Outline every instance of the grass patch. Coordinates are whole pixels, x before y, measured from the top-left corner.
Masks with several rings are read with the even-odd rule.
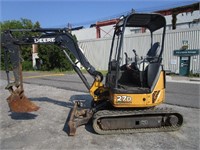
[[[31,72],[46,73],[56,73],[71,74],[75,74],[77,73],[73,70],[67,71],[60,71],[59,69],[55,69],[53,70],[48,71],[36,70],[24,70],[24,72]],[[97,70],[100,72],[105,76],[107,74],[107,70],[99,70],[101,71]],[[84,69],[80,71],[84,74],[88,74],[88,72]],[[2,70],[0,71],[4,71],[6,70]],[[11,69],[10,71],[12,71]]]

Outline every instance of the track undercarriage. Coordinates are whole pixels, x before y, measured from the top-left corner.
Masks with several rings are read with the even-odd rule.
[[[118,134],[125,133],[148,132],[158,132],[173,131],[177,130],[181,127],[183,122],[183,118],[182,115],[175,111],[171,109],[167,108],[156,108],[136,109],[132,110],[128,109],[117,109],[113,110],[112,108],[106,107],[104,105],[105,110],[104,108],[102,111],[100,106],[99,109],[94,108],[92,109],[86,109],[79,107],[79,105],[76,101],[75,106],[72,110],[70,115],[70,119],[68,123],[70,131],[69,130],[69,135],[75,135],[76,129],[78,126],[86,124],[90,121],[92,121],[92,125],[95,132],[99,134]]]

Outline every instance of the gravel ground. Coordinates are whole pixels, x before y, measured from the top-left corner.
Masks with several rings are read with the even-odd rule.
[[[86,93],[72,91],[46,86],[24,84],[26,91],[25,95],[41,107],[37,112],[24,114],[12,113],[9,110],[6,100],[10,93],[4,89],[7,81],[1,80],[0,85],[0,108],[1,112],[0,119],[1,126],[0,133],[1,142],[0,147],[1,150],[15,149],[30,150],[41,150],[45,149],[52,150],[62,149],[73,150],[89,150],[87,149],[96,150],[111,150],[119,150],[123,149],[128,150],[176,150],[199,150],[200,134],[199,127],[200,113],[199,109],[191,108],[163,104],[159,107],[170,107],[180,112],[184,117],[184,123],[180,130],[175,132],[139,133],[131,134],[109,135],[99,135],[95,133],[90,125],[82,126],[77,129],[76,136],[70,137],[66,134],[67,126],[66,121],[70,110],[73,106],[73,101],[79,99],[87,99],[89,102],[92,98]]]

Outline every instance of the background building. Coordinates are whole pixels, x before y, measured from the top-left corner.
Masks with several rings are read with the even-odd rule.
[[[179,7],[163,10],[157,11],[154,13],[159,13],[164,15],[166,19],[167,25],[166,31],[167,30],[186,29],[198,27],[199,29],[200,25],[200,16],[199,3],[195,3],[190,5]],[[79,41],[82,40],[100,38],[105,38],[112,37],[114,30],[114,26],[116,23],[118,19],[119,18],[113,18],[113,19],[102,21],[98,21],[94,24],[90,25],[90,28],[86,28],[80,27],[82,28],[76,28],[79,30],[75,30],[71,32],[76,35],[76,36]],[[125,33],[126,35],[139,33],[143,33],[146,31],[143,29],[137,28],[133,28],[135,29],[132,29],[128,32]]]
[[[199,2],[194,4],[180,7],[164,10],[156,11],[156,13],[160,13],[165,15],[167,23],[165,43],[165,47],[163,55],[163,64],[165,69],[170,72],[182,75],[188,75],[191,73],[195,74],[200,72],[200,57],[199,52],[200,46],[199,42],[200,26],[200,17]],[[73,31],[72,34],[75,34],[79,42],[79,45],[88,59],[94,67],[100,70],[107,70],[108,64],[109,54],[113,32],[114,32],[114,24],[118,21],[115,17],[114,19],[98,22],[94,24],[89,28],[82,29]],[[146,39],[148,39],[150,35],[145,29],[138,28],[134,28],[125,33],[125,42],[126,48],[130,49],[130,50],[134,49],[138,50],[139,49],[138,53],[141,57],[149,50],[149,46],[144,44]],[[162,33],[156,32],[157,36]],[[143,45],[141,50],[141,44]]]

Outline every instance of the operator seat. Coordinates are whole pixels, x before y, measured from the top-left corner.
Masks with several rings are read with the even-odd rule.
[[[149,62],[158,60],[158,58],[160,54],[161,50],[160,47],[160,43],[159,42],[155,42],[152,46],[147,53],[146,58]]]
[[[137,63],[138,67],[140,71],[145,71],[145,70],[149,63],[154,62],[155,62],[159,59],[160,51],[161,53],[160,44],[159,42],[155,42],[152,46],[148,51],[145,57],[139,61]]]
[[[141,86],[146,86],[150,84],[148,84],[149,80],[148,82],[149,76],[150,68],[151,68],[153,67],[148,67],[153,63],[159,62],[159,58],[161,50],[160,48],[160,44],[159,42],[155,42],[152,46],[148,51],[145,58],[141,60],[138,64],[138,67],[140,71],[140,78]]]
[[[146,55],[143,59],[139,59],[138,55],[136,53],[134,49],[133,51],[135,54],[135,61],[134,61],[129,65],[124,65],[119,69],[123,70],[123,72],[119,77],[119,80],[118,80],[120,84],[134,84],[135,87],[147,87],[151,88],[152,85],[157,74],[158,70],[160,67],[160,62],[157,60],[161,59],[159,58],[161,50],[160,49],[160,43],[156,41],[148,51]],[[124,70],[126,70],[128,71],[124,71]],[[124,69],[125,68],[127,69]]]

